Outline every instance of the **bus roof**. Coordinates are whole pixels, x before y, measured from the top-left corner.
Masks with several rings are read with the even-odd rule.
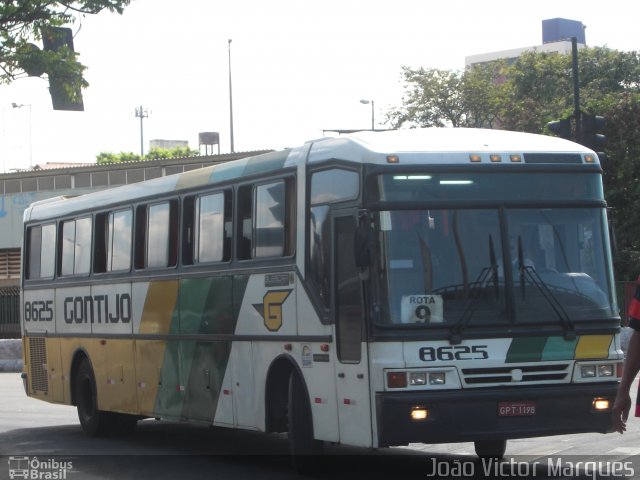
[[[500,130],[465,128],[426,128],[424,129],[408,129],[379,132],[365,131],[339,137],[323,139],[314,143],[309,159],[310,162],[325,160],[331,158],[371,163],[386,163],[386,155],[411,154],[404,159],[412,159],[408,163],[469,163],[469,154],[486,154],[486,161],[490,163],[489,154],[559,153],[594,154],[594,152],[581,145],[558,137]],[[367,156],[363,151],[373,154]]]
[[[492,163],[488,156],[492,154],[521,155],[542,153],[557,154],[594,154],[591,150],[572,142],[555,137],[499,130],[454,128],[427,128],[376,132],[364,131],[338,137],[320,139],[310,142],[308,161],[314,163],[335,159],[360,163],[372,163],[387,164],[387,155],[398,155],[401,164],[470,164],[469,154],[481,155],[481,163]],[[24,221],[41,220],[102,208],[107,206],[189,189],[201,186],[218,184],[255,175],[279,171],[286,167],[294,167],[300,157],[298,149],[273,152],[223,163],[187,172],[99,191],[76,197],[58,197],[34,203],[25,210]],[[297,151],[297,155],[288,155],[293,151]]]

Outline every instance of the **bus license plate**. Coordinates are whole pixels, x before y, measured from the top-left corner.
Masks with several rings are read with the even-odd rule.
[[[536,403],[532,401],[514,401],[510,402],[498,402],[498,416],[504,416],[508,417],[519,416],[531,416],[536,415]]]

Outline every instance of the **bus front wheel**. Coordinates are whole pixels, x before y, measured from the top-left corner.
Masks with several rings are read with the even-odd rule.
[[[80,362],[75,380],[75,397],[78,415],[82,430],[86,434],[93,437],[102,436],[106,435],[110,433],[110,424],[108,412],[98,410],[97,405],[97,391],[94,373],[90,361],[86,358]]]
[[[500,460],[504,457],[506,450],[507,439],[499,439],[497,440],[491,440],[475,441],[474,443],[475,451],[478,457],[483,458],[491,459]]]

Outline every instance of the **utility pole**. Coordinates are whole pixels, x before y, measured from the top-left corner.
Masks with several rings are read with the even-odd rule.
[[[135,108],[135,116],[140,119],[140,155],[144,157],[144,146],[143,125],[143,119],[148,117],[148,110],[140,106]]]
[[[577,37],[571,37],[572,45],[572,61],[573,79],[574,101],[574,110],[575,132],[575,138],[576,142],[581,143],[582,141],[582,127],[580,105],[579,82],[578,61]]]
[[[232,86],[231,63],[231,45],[232,39],[228,39],[228,52],[229,74],[229,95],[230,117],[230,149],[231,153],[234,153],[234,139],[233,116]]]

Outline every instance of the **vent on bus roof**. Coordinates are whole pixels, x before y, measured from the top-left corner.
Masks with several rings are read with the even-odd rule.
[[[524,153],[524,159],[525,163],[531,163],[538,164],[549,163],[582,164],[582,155],[575,153]]]
[[[41,337],[29,337],[29,353],[31,387],[33,391],[41,392],[47,394],[48,390],[47,359],[46,352],[45,339]]]

